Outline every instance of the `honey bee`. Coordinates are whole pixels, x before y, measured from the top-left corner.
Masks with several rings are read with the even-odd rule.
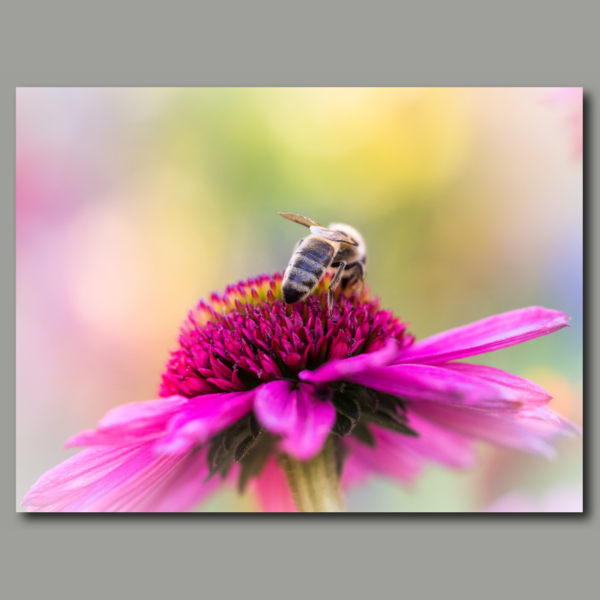
[[[366,272],[366,245],[360,233],[353,227],[340,223],[333,223],[326,228],[309,218],[289,213],[279,213],[282,217],[310,228],[311,235],[299,241],[296,245],[283,279],[282,288],[284,303],[290,304],[303,300],[312,292],[326,271],[335,273],[328,287],[328,305],[330,317],[333,313],[333,292],[339,283],[343,289],[358,289],[362,288]]]

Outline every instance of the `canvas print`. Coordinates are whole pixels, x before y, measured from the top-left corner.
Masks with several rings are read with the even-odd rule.
[[[19,88],[16,93],[17,369],[17,510],[33,512],[207,512],[572,513],[583,512],[583,89],[556,88]]]

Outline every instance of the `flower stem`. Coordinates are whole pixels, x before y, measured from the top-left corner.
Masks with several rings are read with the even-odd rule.
[[[340,482],[336,467],[335,448],[333,439],[330,435],[321,453],[308,461],[299,461],[285,454],[280,455],[280,460],[286,474],[295,504],[298,512],[344,512],[343,503],[340,491]]]

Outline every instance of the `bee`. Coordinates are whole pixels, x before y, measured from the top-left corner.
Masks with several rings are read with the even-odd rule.
[[[283,302],[290,304],[303,300],[312,292],[326,271],[335,272],[328,288],[328,305],[330,318],[333,314],[333,292],[340,283],[343,289],[361,289],[366,273],[366,245],[360,233],[353,227],[340,223],[333,223],[326,228],[309,218],[289,213],[279,213],[282,217],[309,228],[312,234],[301,240],[296,244],[282,283]]]

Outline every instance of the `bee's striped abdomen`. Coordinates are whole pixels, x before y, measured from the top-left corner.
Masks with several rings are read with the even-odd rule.
[[[334,250],[333,246],[322,240],[309,237],[303,241],[294,254],[286,271],[282,287],[283,299],[286,304],[291,304],[305,298],[314,288],[333,259]]]

